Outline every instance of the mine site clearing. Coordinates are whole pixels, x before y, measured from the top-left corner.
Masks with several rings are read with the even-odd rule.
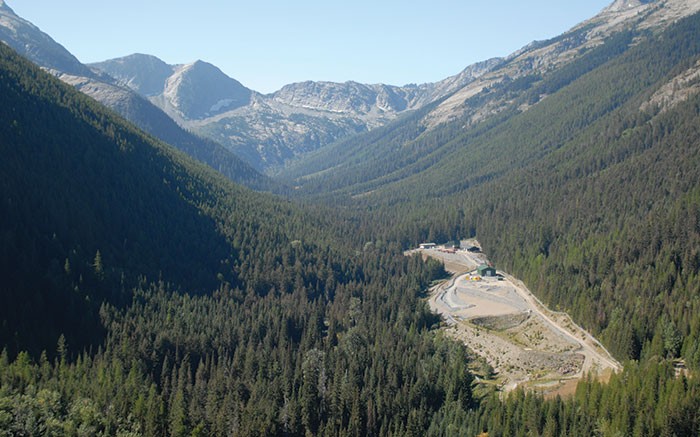
[[[548,310],[520,281],[505,273],[494,268],[476,240],[462,241],[460,250],[455,245],[441,246],[426,244],[407,253],[432,257],[443,261],[446,269],[455,276],[431,289],[429,303],[432,310],[440,314],[446,322],[445,333],[464,343],[492,368],[482,372],[481,381],[486,384],[496,384],[506,392],[520,386],[553,395],[570,393],[578,380],[588,373],[603,378],[621,369],[620,364],[588,333],[573,322],[567,314]]]

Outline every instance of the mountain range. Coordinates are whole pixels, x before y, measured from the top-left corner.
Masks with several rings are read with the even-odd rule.
[[[3,3],[0,36],[13,47],[40,65],[63,75],[65,79],[166,141],[179,144],[181,149],[226,173],[235,180],[239,178],[257,187],[269,186],[226,154],[227,149],[260,172],[278,173],[303,158],[338,141],[388,124],[399,116],[435,104],[420,123],[426,130],[457,119],[470,125],[512,106],[509,96],[489,91],[504,86],[524,86],[546,72],[560,69],[602,43],[609,36],[624,28],[662,26],[699,9],[695,2],[686,2],[680,5],[634,0],[616,1],[595,17],[552,40],[532,43],[506,58],[495,58],[469,66],[458,74],[435,83],[399,86],[376,84],[317,82],[310,81],[286,85],[274,93],[262,94],[248,88],[209,63],[202,61],[181,65],[169,65],[152,55],[136,54],[86,66],[34,26],[17,16]],[[205,144],[189,135],[180,132],[152,106],[158,107],[181,127],[214,142]],[[525,110],[548,95],[544,93],[522,104],[517,110]]]
[[[154,136],[180,149],[197,159],[208,164],[232,180],[260,189],[272,189],[273,185],[270,180],[260,174],[228,150],[215,142],[193,134],[177,125],[173,120],[157,107],[130,89],[119,85],[108,75],[97,73],[81,63],[66,49],[31,23],[18,16],[14,12],[4,1],[0,1],[0,41],[4,42],[24,56],[76,88],[104,104]]]
[[[400,87],[381,84],[369,85],[353,82],[339,83],[310,81],[286,85],[275,93],[265,95],[246,88],[211,64],[201,61],[183,65],[169,65],[154,56],[135,54],[125,57],[92,64],[92,68],[115,78],[123,85],[135,90],[165,111],[182,126],[221,143],[262,171],[283,167],[287,161],[298,158],[340,139],[384,125],[401,114],[442,98],[469,83],[499,63],[498,58],[468,67],[459,74],[436,83]]]
[[[469,158],[464,152],[466,139],[496,131],[511,133],[506,141],[518,144],[520,131],[506,129],[502,123],[538,108],[547,110],[550,98],[576,80],[604,65],[624,52],[644,35],[663,30],[681,18],[700,11],[700,2],[693,0],[670,0],[665,2],[616,1],[596,16],[551,40],[531,43],[503,60],[487,72],[443,99],[425,106],[406,117],[402,122],[389,125],[372,133],[337,143],[287,167],[279,175],[293,185],[313,191],[319,186],[325,192],[349,183],[355,186],[345,191],[355,197],[374,192],[378,186],[387,187],[404,179],[430,173],[434,169],[434,178],[439,178],[443,165],[452,166]],[[467,178],[488,180],[494,176],[493,163],[479,175],[471,174]],[[512,161],[512,155],[505,154],[501,159],[503,169],[525,164]],[[553,141],[540,133],[542,143]],[[416,190],[427,185],[418,182]],[[693,67],[685,74],[692,75]],[[546,131],[546,123],[540,131]]]
[[[544,435],[700,435],[700,15],[700,0],[615,1],[598,15],[552,40],[531,43],[512,55],[478,65],[441,84],[399,87],[311,82],[291,85],[267,96],[254,92],[203,61],[173,67],[144,54],[84,67],[55,43],[0,2],[1,37],[16,49],[0,46],[0,429],[12,435]],[[478,354],[452,338],[450,323],[472,326],[474,320],[442,320],[426,305],[426,290],[447,278],[444,264],[405,251],[425,241],[444,242],[474,237],[499,271],[521,279],[565,324],[577,323],[597,337],[625,368],[602,379],[582,375],[575,390],[558,377],[542,388],[525,383],[507,394],[503,379]],[[242,167],[226,175],[211,159],[206,165],[128,121],[86,93],[144,124],[139,104],[194,142],[188,153],[215,149]],[[269,128],[325,137],[303,150],[282,134],[276,148],[261,147],[256,116]],[[216,138],[216,120],[228,120],[218,139],[240,133],[247,160],[276,176],[268,179],[230,152],[236,147],[198,138],[182,127]],[[524,312],[532,355],[546,356],[562,347],[540,343],[542,332]],[[281,191],[285,196],[255,191],[241,185],[241,173]],[[485,328],[512,337],[513,331],[491,324]],[[511,324],[513,314],[494,318]]]
[[[121,84],[134,90],[162,109],[182,126],[220,143],[260,171],[277,172],[311,153],[337,141],[385,125],[404,113],[419,109],[434,102],[441,102],[427,114],[423,125],[429,128],[469,115],[469,123],[477,122],[488,115],[504,110],[510,104],[506,98],[491,99],[485,104],[474,96],[483,96],[484,91],[511,81],[525,82],[531,77],[563,66],[600,44],[611,34],[636,22],[641,26],[662,25],[698,9],[694,2],[681,6],[660,6],[659,2],[636,1],[616,1],[598,15],[553,40],[532,43],[506,58],[495,58],[469,66],[458,74],[435,83],[399,86],[376,84],[317,82],[310,81],[286,85],[274,93],[262,94],[247,88],[212,65],[202,61],[181,65],[169,65],[153,56],[136,54],[91,65],[93,69],[113,77]],[[528,102],[522,109],[536,102]]]
[[[353,82],[339,83],[310,81],[286,85],[275,93],[265,95],[249,89],[214,66],[202,60],[183,65],[169,65],[154,56],[137,54],[85,66],[63,47],[30,23],[18,16],[3,2],[0,6],[0,38],[22,54],[118,112],[141,127],[223,172],[233,179],[242,181],[256,187],[269,186],[269,181],[262,180],[230,158],[217,144],[222,145],[259,171],[278,171],[289,162],[343,138],[384,125],[400,115],[447,96],[499,64],[501,60],[496,58],[467,67],[458,74],[438,82],[418,85],[393,86],[381,84],[369,85]],[[215,143],[204,144],[174,127],[153,106],[158,107],[185,130],[210,139]]]
[[[689,315],[697,304],[696,276],[700,270],[700,259],[695,242],[700,241],[698,189],[700,182],[698,155],[698,110],[700,67],[700,1],[672,0],[663,2],[617,2],[592,19],[553,40],[528,46],[498,67],[442,101],[435,102],[374,131],[333,144],[280,173],[301,197],[344,208],[377,211],[377,223],[392,223],[394,230],[385,239],[401,241],[405,248],[419,241],[448,241],[463,235],[477,235],[485,250],[537,291],[547,304],[565,311],[600,338],[616,356],[638,360],[653,357],[683,356],[700,364],[700,340],[693,338],[700,327]]]

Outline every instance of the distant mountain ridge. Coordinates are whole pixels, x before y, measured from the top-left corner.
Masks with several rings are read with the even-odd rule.
[[[490,115],[501,112],[510,107],[512,100],[505,96],[488,92],[498,86],[508,86],[509,82],[535,80],[537,75],[542,75],[562,67],[602,44],[606,38],[621,30],[633,28],[644,29],[667,27],[679,19],[691,15],[700,10],[700,0],[615,0],[612,4],[605,8],[596,16],[583,22],[561,35],[546,41],[536,41],[515,52],[506,58],[500,67],[488,72],[453,94],[427,116],[424,123],[429,129],[453,120],[462,119],[469,124],[475,123]],[[533,100],[530,105],[522,106],[516,110],[526,110],[538,101]],[[546,93],[539,98],[546,98]]]
[[[154,56],[137,53],[120,59],[111,65],[111,76],[116,79],[122,84],[142,95],[149,97],[157,95],[163,92],[164,84],[168,77],[173,74],[173,67]],[[128,80],[124,80],[130,72],[135,70],[134,65],[139,65],[141,74],[131,76]],[[100,68],[100,63],[93,66]]]
[[[289,106],[329,112],[353,114],[368,121],[419,108],[449,94],[483,75],[502,62],[502,58],[494,58],[468,67],[458,74],[438,82],[418,85],[412,84],[401,86],[378,84],[363,84],[351,81],[342,83],[309,81],[287,85],[271,95],[274,101]]]
[[[379,84],[369,85],[350,81],[343,83],[306,81],[287,85],[273,93],[265,95],[248,89],[210,64],[202,61],[181,65],[169,65],[154,56],[135,54],[93,64],[93,68],[111,76],[153,102],[185,127],[222,143],[260,170],[282,166],[288,160],[301,157],[308,153],[345,137],[381,126],[407,111],[416,109],[452,93],[480,76],[502,62],[499,58],[472,65],[456,75],[435,83],[399,86]]]
[[[151,100],[184,127],[220,142],[259,170],[276,172],[292,163],[303,162],[307,155],[334,143],[388,124],[407,112],[434,105],[421,119],[421,129],[432,130],[443,124],[459,121],[469,126],[508,110],[523,111],[547,97],[547,93],[533,97],[525,104],[513,108],[512,94],[492,91],[517,86],[526,87],[540,76],[564,67],[601,44],[607,37],[628,26],[663,26],[700,9],[698,0],[654,1],[615,1],[595,17],[548,41],[535,41],[505,58],[495,58],[472,65],[456,75],[435,83],[398,86],[379,84],[362,84],[351,81],[341,83],[308,81],[290,84],[271,94],[263,94],[247,89],[212,66],[201,61],[181,66],[169,66],[157,58],[145,55],[134,55],[93,64],[94,68],[111,75]],[[193,73],[196,66],[206,66],[218,73],[214,79]],[[227,81],[238,87],[236,92],[226,91]],[[152,87],[142,87],[143,83],[156,84]],[[161,66],[157,71],[151,66],[155,64]],[[165,78],[168,67],[172,73]],[[333,151],[334,158],[341,155]]]
[[[259,171],[277,173],[292,163],[302,161],[310,154],[340,141],[391,123],[404,113],[432,106],[420,121],[421,129],[430,130],[447,123],[459,122],[468,127],[504,111],[524,111],[548,96],[547,91],[514,108],[513,92],[505,93],[501,90],[528,86],[541,76],[562,68],[599,45],[609,36],[627,26],[663,26],[700,9],[700,0],[649,1],[631,0],[614,2],[595,17],[548,41],[536,41],[505,58],[495,58],[469,66],[457,75],[435,83],[398,86],[379,84],[342,83],[306,81],[287,85],[272,94],[262,94],[246,87],[211,64],[200,60],[188,64],[170,65],[151,55],[137,54],[93,64],[92,71],[71,75],[88,78],[134,91],[164,112],[184,129],[223,145],[226,150],[215,151],[216,156],[224,156],[228,150]],[[118,90],[104,91],[105,85],[89,86],[78,80],[87,89],[102,88],[101,96],[108,94],[115,100]],[[155,124],[130,110],[131,120],[146,126]],[[211,159],[215,168],[225,167]],[[145,106],[141,103],[131,107]]]
[[[235,108],[246,105],[250,102],[252,92],[237,81],[227,76],[215,66],[199,60],[189,64],[177,65],[169,65],[154,56],[139,54],[134,54],[125,57],[99,63],[91,64],[92,68],[108,73],[123,85],[154,101],[160,107],[167,112],[185,120],[196,120],[210,117]]]
[[[42,32],[30,22],[19,17],[4,1],[0,0],[0,40],[8,42],[15,40],[16,44],[10,44],[13,48],[32,61],[46,68],[71,74],[89,77],[95,77],[95,73],[83,64],[62,46],[54,41],[51,37]]]
[[[249,104],[252,92],[237,81],[230,78],[213,65],[202,61],[197,62],[177,68],[172,76],[167,79],[165,87],[164,96],[169,104],[181,110],[186,117],[194,119],[206,118],[229,109],[233,109]]]
[[[516,115],[524,114],[539,107],[558,92],[579,78],[595,70],[636,44],[647,34],[661,32],[680,20],[700,11],[700,0],[668,0],[664,1],[616,1],[595,16],[561,35],[546,41],[535,41],[517,51],[452,94],[423,108],[412,116],[387,125],[386,132],[375,132],[332,145],[285,169],[280,175],[294,185],[316,191],[327,192],[333,187],[345,189],[354,197],[377,192],[377,188],[407,178],[419,179],[417,175],[429,170],[439,178],[442,164],[456,165],[454,156],[462,153],[458,145],[467,139],[482,134]],[[664,103],[673,92],[673,87],[663,96],[657,96],[656,101]],[[486,172],[475,179],[482,181],[494,177],[494,173]],[[507,154],[500,159],[507,162],[513,157]],[[521,140],[515,136],[508,141],[516,143]],[[679,83],[687,83],[688,79],[679,78]],[[695,77],[692,70],[685,77]],[[552,139],[542,138],[543,143]],[[417,189],[425,185],[419,182]]]
[[[4,1],[0,1],[0,39],[20,54],[86,94],[112,109],[142,129],[216,169],[230,179],[257,189],[267,189],[273,185],[270,180],[254,170],[231,152],[213,141],[199,137],[183,129],[160,109],[131,89],[120,85],[108,75],[94,71],[83,64],[62,46],[30,22],[18,16]],[[155,72],[159,66],[155,63],[151,67]],[[145,83],[146,88],[150,85]]]

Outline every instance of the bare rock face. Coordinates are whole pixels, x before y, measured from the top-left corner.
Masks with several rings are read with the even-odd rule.
[[[338,113],[364,113],[369,112],[371,107],[376,103],[377,92],[368,86],[353,82],[340,83],[322,82],[313,82],[309,81],[284,86],[280,91],[274,93],[273,100],[286,105],[322,111],[326,111]]]
[[[421,106],[416,101],[416,97],[424,92],[421,88],[409,86],[402,87],[380,84],[368,85],[355,82],[336,83],[330,82],[316,82],[309,81],[305,82],[287,85],[272,95],[272,99],[278,103],[292,107],[350,115],[370,121],[385,118],[391,118],[400,112]]]
[[[227,76],[216,67],[200,60],[190,64],[175,67],[173,75],[166,79],[163,94],[165,103],[177,111],[186,119],[194,120],[206,118],[249,104],[252,92],[237,81]]]
[[[91,77],[95,74],[80,62],[67,50],[38,28],[28,21],[16,15],[12,9],[0,0],[0,39],[21,55],[46,68],[66,72],[71,74]]]
[[[173,74],[173,67],[164,62],[157,57],[143,54],[134,54],[128,56],[100,63],[92,64],[92,67],[106,72],[120,83],[146,97],[159,95],[163,93],[166,80]]]
[[[134,54],[128,56],[93,64],[90,66],[113,77],[122,85],[129,88],[143,96],[150,99],[168,113],[176,118],[184,120],[197,120],[204,119],[250,104],[252,92],[237,81],[227,76],[213,65],[199,60],[190,64],[178,65],[169,65],[155,56],[140,54]]]
[[[548,41],[531,43],[508,57],[501,65],[489,71],[463,87],[447,99],[430,113],[423,121],[428,130],[444,123],[459,119],[464,120],[467,125],[479,122],[485,118],[511,108],[512,101],[495,93],[491,96],[486,95],[489,90],[509,81],[513,81],[544,73],[560,67],[576,59],[582,53],[602,44],[607,37],[624,30],[643,29],[661,30],[679,19],[700,11],[700,0],[615,0],[611,5],[602,10],[600,14],[582,23],[560,36]],[[471,104],[475,96],[482,96],[477,105]],[[527,110],[532,105],[518,108],[518,110]]]
[[[494,59],[471,66],[458,74],[436,83],[399,86],[350,82],[341,83],[308,81],[286,85],[275,93],[264,95],[248,89],[212,65],[202,61],[181,65],[168,65],[153,56],[136,54],[91,65],[95,69],[115,77],[119,83],[139,93],[161,108],[184,127],[223,144],[260,170],[281,166],[288,160],[296,158],[347,136],[372,129],[387,123],[407,111],[417,109],[454,92],[501,63],[502,59]]]
[[[135,55],[114,68],[116,79],[101,71],[95,71],[81,63],[67,50],[31,23],[16,15],[13,10],[0,0],[0,41],[6,43],[21,55],[108,107],[144,130],[214,168],[233,180],[256,186],[266,183],[262,177],[228,150],[219,144],[197,137],[186,131],[162,110],[140,94],[163,94],[165,80],[173,75],[173,68],[154,57],[143,55]],[[125,71],[130,71],[130,65],[138,64],[144,73],[125,80]],[[187,100],[176,93],[174,94],[183,101]],[[193,110],[198,111],[196,105]]]
[[[691,97],[700,93],[700,61],[698,61],[686,70],[681,72],[656,91],[649,99],[640,106],[640,111],[650,111],[655,108],[659,108],[659,114],[662,114],[678,105],[686,101]]]
[[[344,83],[322,82],[306,82],[287,85],[272,95],[274,101],[288,106],[335,113],[352,114],[363,119],[392,118],[404,111],[419,108],[451,93],[471,82],[503,61],[499,57],[470,66],[458,74],[439,82],[418,85],[412,84],[397,86],[381,84],[368,85],[350,81]]]
[[[606,11],[611,12],[617,12],[635,8],[647,3],[649,3],[652,1],[630,0],[615,0],[611,5],[606,8]]]

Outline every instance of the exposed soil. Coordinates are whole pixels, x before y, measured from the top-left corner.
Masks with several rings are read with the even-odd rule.
[[[489,262],[486,254],[463,251],[447,253],[439,249],[413,250],[410,254],[419,253],[445,261],[446,269],[456,275],[431,290],[429,302],[432,309],[443,316],[446,323],[444,330],[447,335],[463,342],[493,368],[497,384],[507,391],[521,385],[546,394],[564,394],[573,392],[572,387],[585,373],[593,373],[600,376],[622,368],[593,337],[573,322],[567,314],[550,311],[518,280],[498,270],[498,277],[479,277],[474,269],[478,266]],[[463,242],[462,247],[479,246],[477,241]]]
[[[469,321],[475,325],[491,330],[502,331],[519,326],[530,318],[530,315],[527,311],[522,313],[515,313],[502,316],[495,316],[475,317]]]

